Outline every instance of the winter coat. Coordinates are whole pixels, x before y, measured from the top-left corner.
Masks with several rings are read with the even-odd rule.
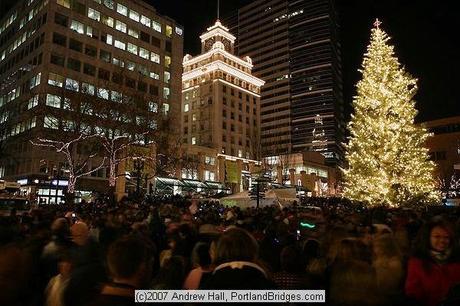
[[[447,295],[450,288],[460,283],[460,262],[448,263],[440,265],[433,262],[427,262],[426,260],[413,257],[409,259],[407,276],[405,284],[405,292],[407,296],[416,300],[423,305],[430,306],[436,306],[440,304]]]

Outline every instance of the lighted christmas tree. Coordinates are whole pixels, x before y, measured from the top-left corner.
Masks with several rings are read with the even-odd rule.
[[[417,113],[413,99],[417,89],[416,80],[404,71],[394,53],[393,46],[388,44],[389,36],[379,27],[380,23],[377,19],[371,32],[371,42],[367,49],[362,65],[363,79],[357,83],[357,95],[353,100],[354,113],[349,124],[351,136],[347,147],[346,157],[348,164],[348,169],[344,170],[344,196],[350,199],[364,202],[370,205],[382,205],[397,206],[410,203],[426,203],[433,202],[439,199],[439,195],[435,190],[435,182],[433,177],[434,163],[428,160],[428,151],[425,146],[426,139],[430,136],[424,128],[413,123]]]

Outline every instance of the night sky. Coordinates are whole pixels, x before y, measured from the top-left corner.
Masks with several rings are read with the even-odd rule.
[[[460,115],[460,102],[458,90],[460,83],[460,48],[458,44],[460,22],[455,13],[453,0],[436,1],[432,0],[337,0],[341,29],[342,57],[344,84],[344,95],[345,105],[351,105],[352,97],[356,92],[355,85],[361,76],[357,71],[361,64],[363,54],[369,41],[371,27],[374,19],[378,18],[383,22],[382,27],[392,38],[391,42],[395,47],[396,54],[408,72],[419,79],[419,89],[416,98],[416,106],[419,111],[418,121]],[[185,52],[194,55],[200,53],[199,37],[216,19],[216,0],[145,0],[155,7],[161,14],[170,16],[184,26],[185,40]],[[221,0],[221,16],[225,16],[242,5],[252,2],[252,0]],[[11,0],[1,0],[2,16],[10,4],[15,2]]]

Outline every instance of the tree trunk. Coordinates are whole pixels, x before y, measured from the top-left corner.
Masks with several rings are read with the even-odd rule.
[[[109,172],[109,186],[111,187],[115,187],[116,185],[116,167],[114,162],[112,162],[110,163]]]

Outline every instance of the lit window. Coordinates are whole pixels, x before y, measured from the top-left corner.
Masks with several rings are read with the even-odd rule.
[[[183,32],[183,30],[181,28],[177,27],[175,27],[175,31],[177,35],[178,33],[178,35],[182,36]]]
[[[116,30],[126,33],[127,31],[127,29],[126,24],[118,20],[116,20],[116,27],[115,25]]]
[[[154,102],[150,101],[152,102],[149,102],[148,109],[151,112],[155,112],[155,114],[158,110],[158,104]]]
[[[158,74],[154,72],[150,72],[150,78],[159,80],[160,78],[159,74]]]
[[[170,72],[166,71],[164,73],[164,81],[165,83],[169,83],[170,81]]]
[[[156,31],[160,33],[162,32],[161,28],[161,24],[155,21],[152,21],[152,28]]]
[[[30,109],[38,105],[39,97],[39,95],[35,95],[35,96],[30,99],[29,98],[28,105],[27,109]]]
[[[165,67],[169,68],[171,64],[171,57],[169,56],[165,56]]]
[[[94,95],[95,93],[95,89],[94,85],[86,83],[83,82],[82,85],[82,93],[88,94],[90,95]]]
[[[169,104],[167,103],[163,103],[162,106],[162,111],[165,115],[169,112],[170,108]]]
[[[120,41],[116,40],[115,41],[114,46],[117,48],[124,50],[126,49],[126,44]]]
[[[88,8],[88,17],[91,19],[98,21],[100,21],[100,12],[91,8]]]
[[[102,88],[98,88],[97,91],[97,97],[107,100],[109,99],[109,91],[106,89]]]
[[[93,30],[91,26],[87,26],[86,29],[86,35],[92,37],[93,37]]]
[[[139,31],[138,31],[134,29],[129,28],[128,30],[128,34],[133,37],[138,38],[139,38]]]
[[[124,67],[124,62],[122,60],[115,58],[113,58],[112,61],[113,64],[121,67]]]
[[[210,165],[215,165],[215,158],[213,157],[206,156],[205,159],[205,164]]]
[[[117,11],[118,13],[123,15],[126,16],[128,15],[128,10],[126,6],[119,4],[117,4]]]
[[[121,103],[122,101],[122,94],[116,91],[111,91],[111,100],[115,102]]]
[[[168,25],[166,25],[165,34],[167,37],[171,37],[172,35],[172,27]]]
[[[128,42],[127,51],[129,52],[137,55],[138,51],[138,47],[136,45],[129,43]]]
[[[67,77],[65,87],[66,89],[78,92],[79,90],[79,85],[78,81],[68,78]]]
[[[149,58],[149,51],[143,48],[140,48],[139,56],[143,58],[148,60]]]
[[[36,76],[32,77],[31,81],[30,79],[30,89],[31,89],[39,85],[41,80],[41,73],[39,73]]]
[[[215,173],[211,171],[207,170],[205,170],[204,173],[204,177],[205,181],[215,181]]]
[[[72,109],[71,108],[71,106],[70,99],[68,98],[64,98],[64,100],[62,104],[62,108],[68,110]]]
[[[128,61],[127,62],[127,69],[131,71],[134,71],[135,69],[135,65],[136,67],[135,63]]]
[[[67,8],[70,8],[70,0],[57,0],[57,4],[58,4]]]
[[[84,25],[81,23],[75,20],[72,20],[70,28],[80,34],[84,34]]]
[[[197,117],[196,118],[196,114],[192,114],[192,121],[196,121]]]
[[[163,96],[165,99],[169,99],[170,97],[170,88],[166,87],[164,87],[163,92]]]
[[[113,36],[109,34],[107,34],[106,38],[106,42],[107,44],[112,45],[113,43]]]
[[[130,10],[129,13],[129,18],[135,21],[139,22],[140,15],[136,11]]]
[[[51,94],[47,94],[46,99],[46,105],[52,107],[56,108],[60,108],[61,106],[61,102],[62,98],[56,95]]]
[[[113,27],[114,25],[114,19],[111,17],[103,15],[102,17],[102,21],[101,22],[106,25],[110,27]]]
[[[113,0],[103,0],[103,5],[110,9],[114,9],[114,4]]]
[[[150,27],[151,25],[151,20],[147,17],[143,15],[142,15],[140,19],[141,24],[146,25],[144,26]]]
[[[191,141],[192,139],[192,145],[195,145],[196,143],[196,137],[192,137]]]
[[[59,127],[59,120],[55,117],[50,115],[46,115],[44,118],[44,127],[47,128],[54,129],[58,129]]]
[[[64,82],[64,77],[54,73],[50,73],[49,75],[48,84],[53,86],[62,87]]]
[[[184,112],[188,112],[189,110],[189,104],[188,103],[184,105]]]
[[[150,55],[150,59],[151,61],[159,64],[160,62],[160,58],[159,54],[154,53],[156,52],[151,52]]]

